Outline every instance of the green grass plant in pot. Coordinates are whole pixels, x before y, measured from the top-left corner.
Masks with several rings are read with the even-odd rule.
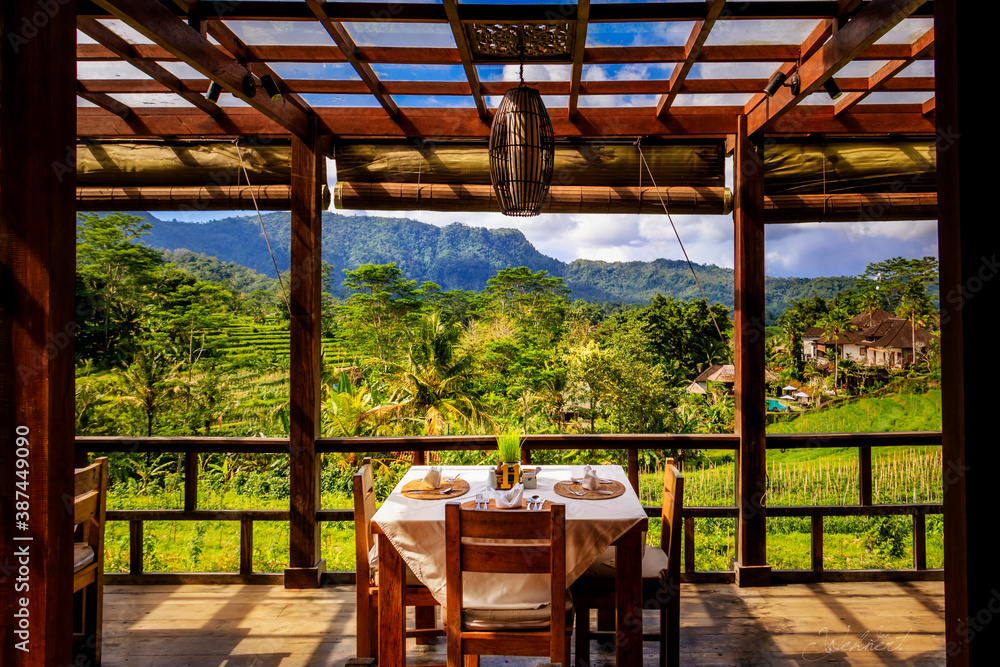
[[[510,489],[520,482],[521,473],[520,468],[521,448],[522,440],[519,433],[513,432],[497,435],[498,465],[496,470],[497,488],[504,490]]]

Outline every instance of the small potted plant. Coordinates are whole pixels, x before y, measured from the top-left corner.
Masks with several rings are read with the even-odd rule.
[[[496,472],[497,488],[504,490],[510,489],[520,482],[521,473],[520,469],[521,447],[522,440],[520,434],[513,432],[497,435],[498,461]]]

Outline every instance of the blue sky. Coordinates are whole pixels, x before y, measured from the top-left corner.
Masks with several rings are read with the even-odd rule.
[[[469,225],[519,228],[540,252],[564,261],[580,258],[613,261],[679,259],[683,256],[666,216],[545,215],[534,218],[507,218],[498,214],[468,214],[421,212],[370,212],[379,215],[398,215],[442,226],[458,221]],[[861,274],[868,263],[894,256],[919,257],[937,254],[936,222],[919,222],[770,225],[766,228],[767,275],[808,277]],[[693,262],[733,267],[732,216],[674,216],[679,232]],[[344,24],[358,45],[455,47],[454,37],[446,24],[357,22]],[[587,47],[631,45],[684,45],[691,30],[691,23],[591,23],[587,36]],[[742,20],[717,22],[706,44],[801,43],[815,26],[815,20],[773,21]],[[333,42],[317,22],[226,22],[248,44],[328,45]],[[584,66],[584,80],[669,79],[674,64],[626,64]],[[372,65],[382,80],[466,80],[461,65]],[[697,63],[689,78],[766,78],[776,69],[777,63],[715,63]],[[273,67],[281,78],[357,80],[359,75],[346,63],[307,64],[279,63]],[[119,78],[148,78],[126,63],[81,62],[77,73],[80,79]],[[583,95],[579,101],[581,107],[655,106],[657,98],[651,95],[615,96]],[[471,97],[397,96],[400,107],[473,107]],[[908,19],[881,39],[886,43],[911,42],[933,26],[930,19]],[[131,107],[189,106],[187,101],[170,94],[114,95]],[[371,95],[303,95],[314,106],[379,106]],[[525,65],[526,81],[567,81],[569,65]],[[676,105],[744,104],[751,95],[679,95]],[[517,65],[478,66],[483,81],[517,81]],[[911,101],[924,102],[930,93],[875,93],[863,103]],[[839,73],[843,76],[870,76],[884,64],[877,61],[853,62]],[[226,217],[230,213],[188,214],[165,212],[156,215],[165,219],[197,221]],[[149,43],[148,39],[112,19],[104,23],[132,43]],[[901,76],[934,76],[931,61],[913,63]],[[176,75],[185,79],[205,78],[183,63],[163,63]],[[566,97],[545,97],[550,108],[566,107]],[[222,106],[243,106],[243,102],[225,93],[220,100]],[[830,104],[827,95],[812,95],[805,104]],[[335,165],[330,163],[331,187],[335,179]],[[488,97],[487,104],[497,106],[500,98]],[[80,44],[93,41],[79,32]]]

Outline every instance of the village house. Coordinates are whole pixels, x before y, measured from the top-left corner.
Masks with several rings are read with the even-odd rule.
[[[899,368],[912,362],[915,348],[918,355],[926,350],[932,338],[930,333],[918,327],[914,327],[908,319],[896,317],[881,308],[868,313],[863,313],[852,318],[853,331],[837,338],[827,335],[823,327],[810,327],[803,333],[803,357],[807,360],[828,358],[839,348],[841,358],[852,360],[867,366],[881,366]]]

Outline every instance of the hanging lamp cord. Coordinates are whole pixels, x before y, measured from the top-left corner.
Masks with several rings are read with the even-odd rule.
[[[523,29],[519,29],[518,34],[519,56],[519,72],[520,86],[525,86],[524,77],[525,47]]]
[[[714,326],[722,342],[726,344],[727,342],[721,331],[720,327],[710,305],[706,294],[681,239],[675,224],[663,198],[655,179],[642,150],[641,137],[636,140],[634,145],[637,147],[641,162],[649,176],[653,187],[656,192],[662,207],[674,232],[676,238],[695,281],[705,303]],[[640,185],[642,172],[640,168]],[[641,189],[639,194],[641,202]]]
[[[242,155],[238,137],[234,142],[236,148],[240,163],[241,170],[247,183],[249,193],[257,214],[262,232],[281,288],[283,298],[290,316],[291,316],[290,305],[288,297],[282,277],[277,265],[263,221],[261,213],[254,194],[253,188],[250,182],[249,177]]]

